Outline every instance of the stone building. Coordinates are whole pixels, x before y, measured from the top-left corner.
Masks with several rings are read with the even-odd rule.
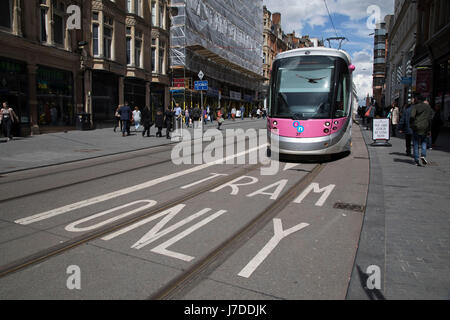
[[[84,112],[91,115],[90,123],[97,126],[105,122],[111,122],[117,105],[127,101],[142,108],[151,106],[153,102],[167,106],[169,102],[168,93],[169,78],[168,71],[169,22],[167,1],[133,0],[94,0],[90,1],[76,0],[1,0],[0,5],[0,98],[9,102],[20,117],[20,126],[15,135],[38,134],[50,126],[76,127],[77,115]],[[81,10],[81,25],[79,30],[68,30],[67,26],[69,15],[66,11],[70,5],[77,5]]]

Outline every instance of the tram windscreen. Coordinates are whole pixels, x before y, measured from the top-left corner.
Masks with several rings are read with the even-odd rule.
[[[345,113],[344,108],[348,101],[349,78],[347,65],[342,58],[322,56],[303,56],[286,58],[275,61],[272,73],[272,77],[270,89],[270,113],[272,117],[285,118],[291,118],[296,120],[309,119],[327,119],[334,118]],[[334,86],[335,80],[338,85]]]

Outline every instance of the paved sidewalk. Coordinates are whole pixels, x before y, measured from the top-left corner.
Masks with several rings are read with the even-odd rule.
[[[360,242],[347,298],[352,299],[450,299],[450,199],[449,195],[450,185],[450,130],[444,128],[437,142],[438,148],[428,151],[427,158],[431,164],[425,167],[416,167],[413,158],[406,156],[404,138],[391,138],[392,147],[372,147],[371,131],[366,131],[362,125],[361,127],[369,152],[371,169],[369,191],[365,216]],[[369,265],[378,265],[381,270],[381,291],[364,289],[367,279],[366,270]]]
[[[113,127],[86,131],[71,131],[45,134],[26,137],[15,137],[13,141],[6,142],[6,138],[0,137],[0,174],[45,166],[70,162],[113,154],[120,153],[164,145],[170,144],[172,141],[165,138],[166,128],[162,130],[163,138],[155,138],[157,130],[154,126],[151,129],[151,137],[142,137],[142,127],[136,134],[133,126],[130,136],[124,138],[118,128],[116,133],[113,132]],[[225,121],[222,127],[225,129],[230,126],[239,126],[240,124],[259,123],[267,120],[259,119],[252,120],[249,118],[234,121],[228,120]],[[217,122],[213,123],[209,122],[204,129],[211,129],[217,127]],[[192,126],[190,131],[193,132]]]

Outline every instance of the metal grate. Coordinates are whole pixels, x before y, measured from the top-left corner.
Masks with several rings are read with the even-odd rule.
[[[346,211],[364,212],[365,210],[365,206],[354,204],[346,203],[342,203],[338,202],[334,204],[333,208],[337,209],[348,210]]]

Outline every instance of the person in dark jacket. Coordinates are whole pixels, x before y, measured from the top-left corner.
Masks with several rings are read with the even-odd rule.
[[[441,114],[440,110],[441,108],[441,104],[437,103],[434,108],[435,113],[432,120],[432,127],[431,131],[432,143],[432,147],[435,147],[435,144],[440,132],[440,130],[443,124],[444,124],[441,118]]]
[[[153,124],[152,119],[150,108],[146,107],[142,110],[142,123],[144,127],[144,129],[142,133],[142,136],[145,136],[145,133],[147,133],[147,137],[150,137],[150,129]]]
[[[165,112],[166,133],[166,138],[168,139],[172,138],[170,137],[170,133],[172,126],[172,124],[174,120],[175,114],[171,107],[169,106],[167,110]]]
[[[407,156],[411,156],[411,145],[413,132],[410,126],[411,104],[407,104],[403,109],[402,115],[400,119],[398,127],[400,133],[404,133],[405,135],[405,142],[406,152]]]
[[[125,104],[120,107],[118,111],[122,125],[122,134],[124,137],[127,133],[128,137],[130,134],[130,125],[132,112],[130,107],[127,101]]]
[[[157,134],[156,132],[156,137],[162,137],[162,129],[164,125],[164,115],[162,109],[158,109],[156,113],[155,120],[155,125],[158,130]]]
[[[429,164],[426,159],[427,141],[427,137],[431,134],[431,130],[432,110],[429,104],[424,103],[425,99],[419,93],[414,99],[416,103],[411,109],[410,122],[410,126],[413,131],[414,158],[414,159],[417,166],[421,166],[419,162],[419,144],[421,144],[421,155],[420,159],[423,165]]]

